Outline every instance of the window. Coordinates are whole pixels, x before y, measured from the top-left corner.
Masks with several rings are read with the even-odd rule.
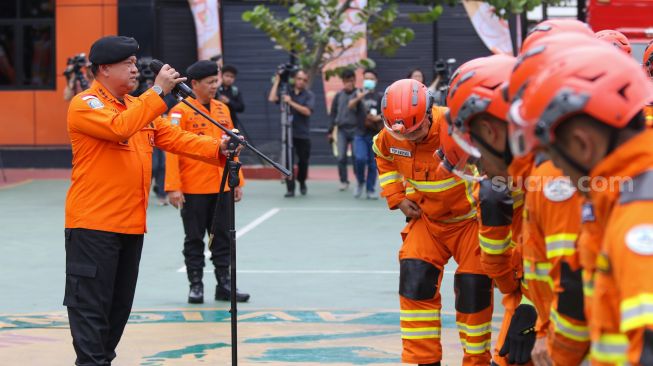
[[[54,32],[55,0],[1,0],[0,5],[0,90],[19,89],[55,89],[55,36]]]

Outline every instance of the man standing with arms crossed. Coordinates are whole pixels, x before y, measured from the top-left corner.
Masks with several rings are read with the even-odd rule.
[[[230,300],[229,257],[230,253],[229,242],[229,231],[227,219],[229,187],[225,185],[225,192],[219,193],[220,184],[223,173],[224,165],[216,166],[168,153],[165,182],[170,202],[175,208],[180,208],[185,234],[184,247],[183,251],[190,287],[188,303],[203,303],[204,237],[211,229],[216,206],[216,202],[220,202],[219,221],[215,233],[215,240],[210,248],[212,255],[211,259],[215,267],[215,275],[217,282],[215,300]],[[194,63],[186,71],[197,99],[187,98],[188,101],[228,129],[232,129],[233,125],[228,106],[214,98],[218,85],[218,67],[215,62],[203,60]],[[185,104],[181,103],[172,109],[169,115],[170,123],[194,134],[208,136],[222,140],[224,132],[206,120]],[[240,201],[242,197],[241,186],[245,183],[241,173],[240,186],[235,188],[233,193],[235,201]],[[237,293],[235,298],[241,302],[249,300],[249,294]]]
[[[217,164],[226,152],[226,144],[208,136],[200,137],[175,128],[159,117],[167,108],[162,97],[171,91],[175,85],[185,80],[170,65],[164,65],[155,80],[154,86],[137,98],[127,95],[135,88],[137,81],[136,53],[139,45],[134,38],[107,36],[98,40],[92,45],[89,57],[95,80],[89,89],[74,97],[69,107],[67,121],[73,154],[72,183],[67,195],[65,220],[66,284],[63,304],[67,307],[73,343],[77,357],[75,364],[80,366],[109,365],[116,356],[115,351],[130,314],[135,291],[146,223],[146,214],[151,178],[151,156],[153,146]]]

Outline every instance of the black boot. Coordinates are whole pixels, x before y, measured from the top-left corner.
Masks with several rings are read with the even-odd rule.
[[[202,281],[203,271],[201,270],[192,270],[187,273],[190,284],[190,288],[188,298],[188,303],[195,304],[203,304],[203,285]]]
[[[231,287],[229,271],[228,269],[224,269],[216,269],[215,272],[216,279],[218,283],[216,287],[215,300],[230,301],[230,295]],[[236,302],[246,302],[250,299],[250,295],[246,293],[240,293],[236,288]]]

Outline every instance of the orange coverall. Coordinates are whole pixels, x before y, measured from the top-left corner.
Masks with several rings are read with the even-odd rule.
[[[536,159],[536,165],[530,175],[527,188],[523,234],[524,265],[525,277],[529,290],[530,298],[534,304],[543,323],[549,325],[537,334],[542,337],[546,333],[549,353],[554,365],[567,366],[579,365],[587,355],[589,348],[589,332],[584,311],[583,286],[579,257],[575,247],[580,229],[582,200],[569,181],[551,161],[546,161],[539,156]]]
[[[620,146],[595,166],[590,175],[593,179],[607,181],[607,189],[593,189],[590,193],[596,221],[604,224],[604,234],[601,241],[601,250],[596,263],[596,277],[591,321],[592,355],[593,364],[623,364],[626,360],[632,365],[653,365],[653,283],[650,272],[653,267],[653,156],[653,130],[647,129]],[[622,185],[612,185],[611,179],[622,180]]]
[[[166,160],[165,191],[182,191],[183,193],[200,194],[218,193],[224,165],[226,159],[223,155],[220,166],[210,165],[206,163],[174,154],[167,153]],[[195,134],[209,136],[221,140],[224,132],[212,124],[183,103],[179,103],[169,112],[168,119],[172,125],[178,125],[181,129]],[[210,112],[194,98],[187,98],[188,101],[210,116],[219,123],[230,130],[234,128],[230,115],[228,107],[221,102],[212,99],[210,105]],[[244,186],[244,178],[241,169],[240,174],[240,186]],[[229,186],[225,184],[225,192],[230,190]]]
[[[150,89],[137,98],[126,95],[123,103],[115,99],[98,81],[94,81],[88,90],[75,96],[71,101],[68,112],[68,132],[71,139],[73,154],[72,183],[67,195],[65,227],[97,230],[128,234],[143,234],[146,230],[146,213],[151,182],[152,154],[153,146],[191,157],[202,159],[213,164],[218,164],[220,155],[219,140],[210,137],[200,138],[171,125],[163,119],[155,118],[165,112],[167,107],[161,97]]]
[[[490,361],[492,302],[492,280],[485,275],[481,267],[476,216],[476,204],[473,194],[474,186],[441,168],[439,158],[434,158],[434,152],[439,145],[439,123],[445,123],[444,108],[435,107],[433,111],[433,120],[426,138],[419,143],[397,140],[384,130],[375,137],[373,147],[376,154],[382,193],[391,209],[395,209],[403,199],[408,198],[418,204],[422,212],[421,218],[413,219],[402,231],[403,244],[399,252],[400,272],[400,314],[403,349],[402,362],[427,364],[441,361],[442,349],[440,341],[441,325],[440,311],[441,307],[440,287],[444,266],[452,255],[458,264],[454,280],[456,299],[456,317],[460,338],[464,350],[463,365],[488,365]]]

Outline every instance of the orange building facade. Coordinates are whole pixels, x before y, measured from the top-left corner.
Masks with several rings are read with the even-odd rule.
[[[68,102],[64,100],[63,95],[67,80],[63,74],[66,67],[68,57],[83,52],[87,54],[93,41],[105,35],[116,34],[118,26],[118,15],[117,0],[55,0],[55,29],[54,33],[55,77],[54,90],[0,90],[0,141],[1,146],[39,147],[70,145],[66,129],[66,117]]]

